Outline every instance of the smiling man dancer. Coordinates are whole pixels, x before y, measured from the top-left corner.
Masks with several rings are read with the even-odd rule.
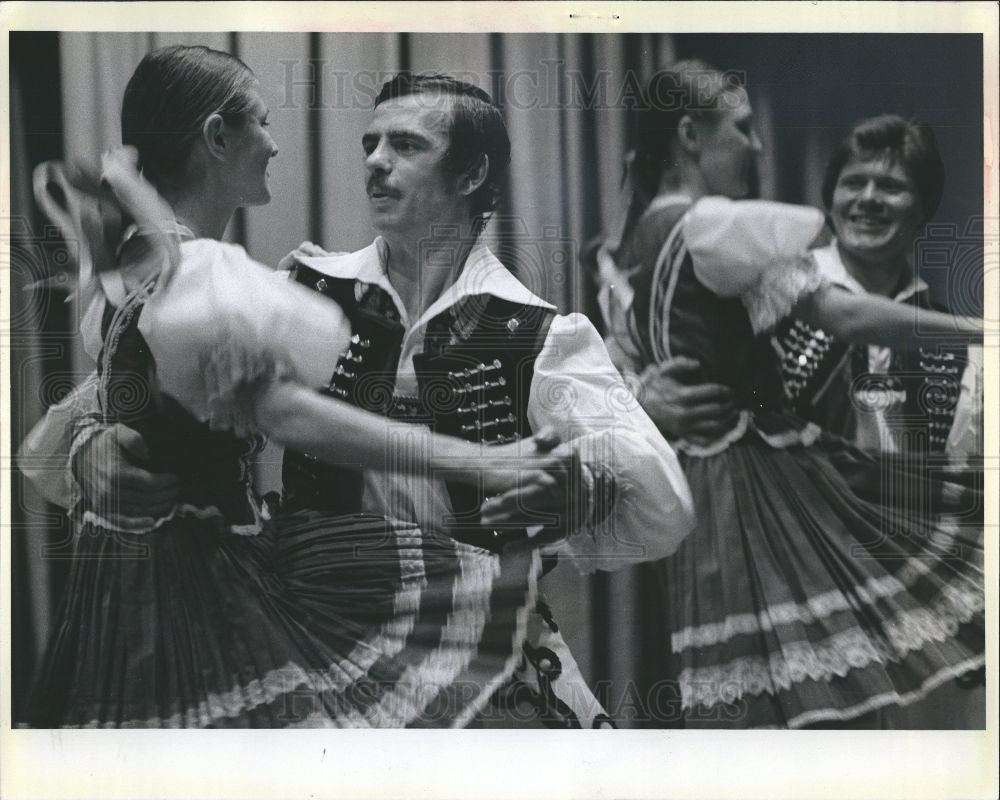
[[[786,388],[800,415],[868,450],[904,454],[928,469],[974,469],[981,465],[983,442],[982,346],[938,346],[907,352],[876,346],[850,346],[798,321],[780,328],[776,343],[782,355],[782,369]],[[837,239],[813,253],[827,280],[851,292],[876,294],[922,308],[944,309],[931,302],[929,286],[919,275],[914,263],[924,228],[937,211],[944,190],[945,170],[933,131],[926,123],[888,114],[860,120],[839,143],[828,163],[822,189],[824,206]],[[985,725],[985,671],[981,669],[942,686],[922,702],[895,710],[890,724],[907,728],[976,728]]]
[[[497,206],[511,146],[501,112],[484,91],[446,76],[401,74],[383,85],[363,141],[369,206],[378,237],[369,247],[351,254],[330,254],[305,244],[283,261],[293,279],[336,301],[349,317],[354,335],[325,392],[364,408],[414,423],[393,452],[420,445],[421,434],[431,430],[479,442],[510,442],[549,428],[562,443],[524,484],[534,488],[488,499],[437,474],[416,478],[330,467],[305,454],[285,453],[282,502],[288,507],[344,511],[378,511],[495,551],[531,532],[552,551],[569,556],[581,571],[616,569],[633,562],[662,558],[673,551],[692,526],[692,505],[686,482],[672,450],[623,385],[598,334],[582,314],[562,316],[518,281],[479,240],[483,225]],[[515,682],[499,690],[477,724],[507,726],[592,727],[609,721],[580,674],[543,600],[528,622],[529,640]],[[519,508],[525,524],[516,531],[490,525],[498,509]],[[108,487],[90,486],[87,493],[108,491]]]
[[[887,452],[914,451],[940,454],[960,466],[981,454],[980,347],[953,346],[907,352],[877,346],[851,347],[799,322],[778,331],[786,386],[800,414],[865,449]],[[838,145],[828,165],[822,188],[823,201],[836,238],[834,242],[813,252],[820,268],[829,281],[852,292],[877,294],[920,307],[943,309],[930,302],[928,284],[915,273],[914,262],[920,235],[937,210],[944,188],[944,167],[930,126],[894,115],[883,115],[859,121]]]
[[[982,347],[960,345],[905,351],[874,345],[850,345],[792,318],[779,327],[773,343],[780,354],[784,388],[799,415],[869,451],[901,454],[928,471],[974,469],[982,457]],[[914,271],[920,233],[936,212],[944,190],[944,166],[931,128],[923,123],[888,114],[859,121],[839,143],[828,164],[821,191],[827,216],[836,238],[832,243],[812,251],[822,274],[832,284],[853,293],[881,295],[922,308],[932,308],[927,284]],[[719,435],[733,426],[730,390],[715,384],[693,385],[676,378],[692,366],[687,359],[677,359],[660,374],[646,373],[647,409],[668,437],[693,440]],[[917,704],[870,714],[866,723],[878,727],[924,728],[976,728],[984,726],[985,698],[980,670],[943,685]]]

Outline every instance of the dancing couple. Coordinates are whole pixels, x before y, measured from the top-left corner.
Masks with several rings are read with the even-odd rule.
[[[489,724],[504,715],[517,723],[569,727],[610,724],[580,675],[536,586],[543,564],[562,554],[586,572],[670,554],[691,527],[691,498],[673,452],[618,379],[595,329],[580,315],[563,316],[521,284],[478,239],[507,169],[510,145],[500,111],[482,90],[446,77],[400,75],[383,86],[363,143],[369,205],[379,238],[360,252],[336,256],[305,244],[275,273],[220,239],[235,208],[269,202],[267,171],[277,153],[256,79],[245,65],[231,55],[201,47],[168,47],[146,55],[129,82],[122,106],[123,148],[106,156],[101,167],[45,165],[36,176],[36,195],[65,232],[88,241],[81,277],[85,341],[97,351],[98,373],[72,400],[89,411],[67,427],[57,408],[26,446],[66,439],[77,546],[65,599],[28,712],[35,726],[456,726]],[[286,447],[282,504],[263,506],[253,490],[250,462],[265,435]],[[132,223],[115,233],[116,208]],[[426,260],[444,250],[448,269]]]
[[[854,129],[833,158],[823,192],[838,240],[820,249],[825,215],[815,209],[749,199],[755,157],[761,148],[745,86],[701,61],[685,61],[652,76],[637,124],[639,141],[627,164],[631,190],[618,227],[599,250],[602,307],[619,367],[635,374],[642,404],[676,447],[695,500],[696,527],[672,557],[639,567],[655,614],[644,620],[645,685],[676,681],[686,727],[860,727],[879,724],[879,712],[916,703],[953,678],[971,675],[984,665],[983,496],[968,424],[971,398],[958,385],[967,361],[965,344],[981,339],[982,321],[951,316],[905,300],[913,241],[939,201],[944,173],[929,128],[891,116],[869,121]],[[858,374],[842,377],[851,351],[871,360],[872,375],[886,375],[891,353],[910,352],[905,421],[917,420],[923,452],[955,451],[947,470],[934,470],[890,438],[889,414],[862,413],[853,395]]]

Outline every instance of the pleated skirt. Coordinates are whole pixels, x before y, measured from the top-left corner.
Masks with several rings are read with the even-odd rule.
[[[29,706],[29,723],[36,727],[453,727],[466,725],[511,675],[520,659],[527,615],[534,606],[539,559],[531,550],[511,550],[501,557],[403,524],[368,515],[334,517],[306,511],[278,516],[254,536],[230,532],[218,517],[176,516],[150,533],[124,534],[90,520],[80,527],[68,587]]]
[[[695,500],[697,526],[672,557],[642,567],[648,597],[654,597],[657,610],[646,627],[646,670],[658,680],[646,681],[653,721],[667,727],[801,727],[848,722],[878,709],[914,703],[940,684],[984,666],[983,502],[981,472],[950,473],[943,464],[863,453],[837,437],[822,434],[813,444],[776,447],[751,431],[721,452],[702,457],[680,454]]]

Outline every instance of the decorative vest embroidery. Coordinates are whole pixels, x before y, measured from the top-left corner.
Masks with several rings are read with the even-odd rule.
[[[348,316],[353,332],[349,349],[340,358],[329,385],[321,391],[369,411],[428,426],[436,432],[456,436],[471,442],[507,443],[532,434],[526,413],[535,363],[554,314],[545,308],[525,306],[488,295],[469,296],[428,323],[423,352],[413,357],[419,396],[407,397],[394,394],[404,329],[390,297],[380,287],[351,279],[334,279],[301,265],[295,268],[294,279],[336,301]],[[360,511],[364,478],[359,470],[333,467],[309,455],[286,451],[282,470],[284,509],[313,508],[340,514]],[[506,541],[524,536],[524,531],[487,531],[478,522],[484,491],[454,481],[446,481],[454,513],[449,532],[456,539],[497,551]]]
[[[328,386],[319,387],[319,391],[375,413],[386,414],[393,408],[395,379],[404,329],[392,300],[381,287],[350,279],[333,278],[299,264],[293,271],[293,279],[337,302],[349,319],[352,333],[348,350],[340,356]],[[334,513],[354,513],[360,511],[363,492],[363,475],[359,469],[332,466],[308,454],[286,451],[282,468],[282,507],[288,510],[309,508]]]
[[[867,393],[901,398],[900,414],[893,419],[906,426],[907,438],[903,449],[941,453],[945,450],[959,400],[962,376],[967,364],[967,350],[963,347],[941,346],[934,350],[894,351],[886,374],[869,372],[867,348],[848,345],[795,319],[784,326],[776,339],[786,391],[797,413],[822,425],[824,420],[815,418],[817,397],[834,373],[841,369],[850,369],[852,403],[858,402],[856,397]],[[925,292],[918,292],[905,302],[922,308],[932,308]]]
[[[966,348],[943,347],[936,351],[922,348],[915,352],[900,353],[898,363],[894,353],[890,374],[894,375],[905,396],[903,408],[903,423],[916,428],[917,436],[906,445],[913,449],[923,449],[938,453],[944,452],[954,420],[961,391],[961,379],[967,363]]]
[[[527,415],[535,362],[545,340],[553,315],[548,309],[521,305],[489,295],[474,295],[466,298],[431,321],[426,331],[424,351],[414,357],[421,406],[429,417],[432,430],[472,442],[509,443],[532,434]],[[478,524],[479,510],[486,497],[482,489],[446,480],[454,514],[451,533],[454,538],[488,549],[498,550],[506,541],[525,536],[523,528],[515,531],[487,530]]]
[[[800,414],[807,416],[802,406],[807,404],[841,366],[849,348],[846,344],[835,340],[820,329],[815,329],[800,320],[795,319],[790,321],[779,334],[777,338],[781,370],[786,393]]]
[[[335,300],[349,317],[353,333],[348,351],[339,360],[326,393],[373,412],[428,426],[436,432],[456,436],[471,442],[509,443],[532,434],[527,415],[535,364],[555,313],[545,308],[519,305],[490,295],[470,295],[429,322],[422,353],[413,356],[419,396],[407,397],[393,393],[404,330],[391,298],[379,287],[350,279],[335,279],[299,265],[293,278]],[[283,466],[284,508],[310,508],[345,513],[360,510],[364,479],[358,471],[332,467],[311,456],[286,451]],[[497,692],[493,702],[499,706],[509,705],[511,697],[527,699],[545,726],[555,728],[580,728],[580,721],[572,709],[557,697],[552,687],[561,675],[561,665],[554,651],[524,642],[522,668],[535,670],[539,691],[514,678]],[[445,480],[454,514],[448,533],[457,540],[497,552],[508,542],[526,536],[525,530],[489,530],[479,524],[479,509],[485,499],[483,489]],[[539,598],[538,610],[551,632],[559,631],[545,603]],[[600,714],[593,727],[615,727],[611,719]],[[613,475],[605,479],[610,498],[604,505],[613,505]],[[545,556],[545,573],[555,565],[556,556]]]

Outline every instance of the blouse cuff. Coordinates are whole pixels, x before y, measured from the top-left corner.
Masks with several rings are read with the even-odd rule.
[[[585,508],[585,523],[581,529],[593,536],[596,528],[602,524],[611,514],[615,506],[617,491],[616,480],[612,471],[605,465],[582,463],[585,484],[584,488],[586,501]]]
[[[113,423],[107,422],[98,414],[86,416],[75,421],[72,441],[70,447],[66,464],[66,482],[69,491],[66,508],[72,512],[79,504],[84,497],[83,486],[86,481],[86,476],[79,474],[85,469],[88,462],[84,459],[78,463],[78,457],[82,449],[98,434],[113,426]],[[104,456],[91,453],[89,458],[103,458]]]
[[[771,330],[781,320],[787,316],[802,297],[815,291],[825,281],[814,259],[807,253],[783,263],[780,269],[771,269],[763,271],[757,280],[742,293],[741,298],[748,312],[752,328],[755,334]]]

